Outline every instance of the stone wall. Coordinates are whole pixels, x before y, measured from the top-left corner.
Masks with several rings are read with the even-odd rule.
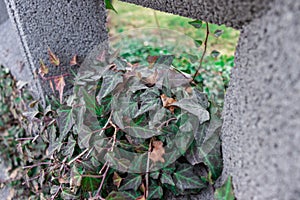
[[[175,14],[196,19],[200,19],[208,22],[220,25],[224,24],[227,26],[235,28],[240,29],[246,24],[255,18],[257,18],[262,15],[264,11],[268,9],[269,3],[273,0],[241,0],[243,1],[235,0],[120,0],[125,2],[132,3],[146,7],[152,8],[158,10]]]
[[[23,0],[5,0],[8,8],[8,12],[13,23],[16,28],[21,40],[21,47],[24,53],[25,63],[31,72],[30,76],[35,78],[37,69],[39,68],[39,60],[43,59],[46,65],[49,65],[47,51],[48,47],[59,56],[63,66],[49,71],[54,72],[48,76],[65,73],[69,71],[69,63],[72,57],[77,54],[81,62],[89,51],[96,45],[107,39],[106,20],[106,12],[103,1],[96,0],[78,1],[62,1],[56,0],[52,1],[34,0],[29,1]],[[51,90],[48,83],[38,79],[34,79],[35,96],[43,99],[45,94],[51,94]]]
[[[4,0],[0,0],[0,24],[1,24],[7,20],[8,18],[8,16],[5,3]]]
[[[231,83],[226,95],[223,132],[224,177],[228,174],[232,175],[237,199],[284,200],[295,200],[300,199],[300,111],[300,50],[299,46],[300,28],[300,1],[284,0],[286,1],[276,1],[268,12],[259,19],[253,21],[243,28],[236,54],[236,67],[232,72]]]

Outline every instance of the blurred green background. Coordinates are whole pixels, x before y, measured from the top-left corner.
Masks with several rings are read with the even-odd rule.
[[[195,73],[199,65],[199,61],[204,49],[204,45],[199,46],[191,45],[189,41],[198,40],[205,41],[206,27],[204,21],[201,29],[197,29],[188,23],[194,19],[192,19],[158,11],[136,5],[114,0],[113,5],[118,13],[109,9],[108,18],[108,27],[110,37],[117,37],[113,44],[118,46],[118,42],[122,43],[121,56],[129,62],[143,64],[147,63],[147,57],[149,56],[177,54],[172,64],[175,68],[192,75]],[[197,76],[195,80],[205,93],[207,93],[210,99],[214,99],[218,104],[223,104],[225,92],[229,82],[230,76],[230,71],[234,65],[234,54],[239,36],[239,31],[225,26],[220,26],[213,24],[209,24],[210,34],[208,38],[207,52],[202,65],[201,73]],[[182,39],[187,43],[182,45],[179,56],[178,51],[175,47],[179,43],[184,41],[177,41],[171,33],[168,39],[167,33],[163,34],[159,31],[141,34],[143,30],[135,31],[140,28],[158,28],[171,30],[183,35]],[[223,34],[217,38],[213,33],[217,30],[222,30]],[[218,56],[214,56],[210,53],[215,50],[221,53]],[[125,33],[125,36],[118,37]]]

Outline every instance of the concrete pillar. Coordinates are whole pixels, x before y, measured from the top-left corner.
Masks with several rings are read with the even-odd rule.
[[[24,53],[25,67],[29,69],[30,73],[28,80],[30,80],[34,89],[35,96],[43,99],[45,94],[51,94],[51,90],[48,83],[39,79],[34,78],[36,72],[39,67],[39,60],[43,59],[46,65],[50,66],[47,51],[48,47],[61,59],[62,67],[51,67],[49,76],[69,72],[69,68],[68,64],[73,56],[77,54],[80,62],[82,61],[89,51],[96,45],[107,39],[106,20],[106,11],[103,1],[95,0],[88,0],[84,1],[78,0],[71,0],[67,1],[53,0],[48,1],[38,0],[33,0],[29,1],[23,0],[5,0],[11,20],[16,28],[21,42],[21,47]],[[66,90],[72,85],[67,84]]]

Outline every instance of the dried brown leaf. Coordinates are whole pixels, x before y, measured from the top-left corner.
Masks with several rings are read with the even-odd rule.
[[[65,85],[64,77],[62,75],[54,79],[55,86],[57,91],[59,92],[60,101],[61,105],[63,101],[63,93]]]
[[[49,80],[49,84],[51,89],[53,93],[55,93],[53,85],[52,80]]]
[[[159,161],[163,163],[166,161],[164,160],[163,156],[165,153],[165,149],[163,147],[163,143],[160,141],[154,141],[152,145],[153,147],[153,149],[151,153],[150,154],[149,158],[155,163]]]
[[[70,64],[71,66],[78,65],[77,59],[77,55],[73,55],[75,56],[71,59]]]
[[[49,68],[44,64],[43,60],[40,60],[40,67],[38,72],[42,78],[43,77],[45,77],[43,76],[49,73]]]
[[[168,97],[164,94],[162,94],[161,97],[162,103],[163,101],[163,106],[164,108],[168,108],[171,112],[172,113],[174,114],[175,106],[170,105],[174,103],[177,101],[173,98],[170,98]]]
[[[59,58],[52,52],[50,48],[48,48],[48,52],[50,61],[53,65],[58,66],[59,66],[60,62]]]
[[[146,200],[145,196],[138,196],[140,197],[136,198],[136,200]]]
[[[113,179],[113,184],[118,188],[119,188],[121,183],[122,179],[116,172],[114,172]]]
[[[146,85],[150,87],[156,84],[156,83],[158,79],[158,72],[156,68],[155,72],[146,78],[142,78],[142,80],[145,84]]]

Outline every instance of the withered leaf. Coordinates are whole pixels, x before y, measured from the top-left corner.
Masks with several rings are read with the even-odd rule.
[[[155,72],[146,78],[143,78],[141,79],[145,84],[146,85],[150,87],[156,84],[156,83],[158,79],[158,72],[156,68]]]
[[[155,163],[159,161],[163,163],[166,161],[164,160],[163,156],[165,153],[165,149],[163,147],[163,143],[160,141],[154,141],[152,145],[153,147],[153,149],[151,153],[150,154],[149,158]]]
[[[44,64],[43,60],[40,60],[40,67],[38,72],[42,78],[43,77],[45,77],[43,76],[49,73],[49,68]]]
[[[59,92],[60,101],[61,105],[63,101],[63,93],[65,85],[64,77],[62,75],[54,79],[55,86],[57,91]]]
[[[60,62],[59,58],[52,52],[50,48],[48,48],[48,52],[50,61],[53,65],[58,66],[59,66]]]
[[[113,179],[113,183],[116,187],[117,185],[117,188],[119,188],[121,183],[122,179],[116,172],[114,172]]]
[[[75,56],[71,59],[70,64],[71,66],[78,65],[77,59],[77,55],[73,55]]]
[[[51,89],[53,93],[55,93],[53,85],[52,80],[49,80],[49,84]]]
[[[164,108],[168,108],[171,112],[172,113],[174,114],[175,107],[170,104],[172,104],[176,102],[177,101],[173,98],[171,98],[167,97],[164,93],[163,95],[162,93],[161,98],[163,105]]]
[[[146,200],[145,196],[141,196],[136,199],[137,200]]]

